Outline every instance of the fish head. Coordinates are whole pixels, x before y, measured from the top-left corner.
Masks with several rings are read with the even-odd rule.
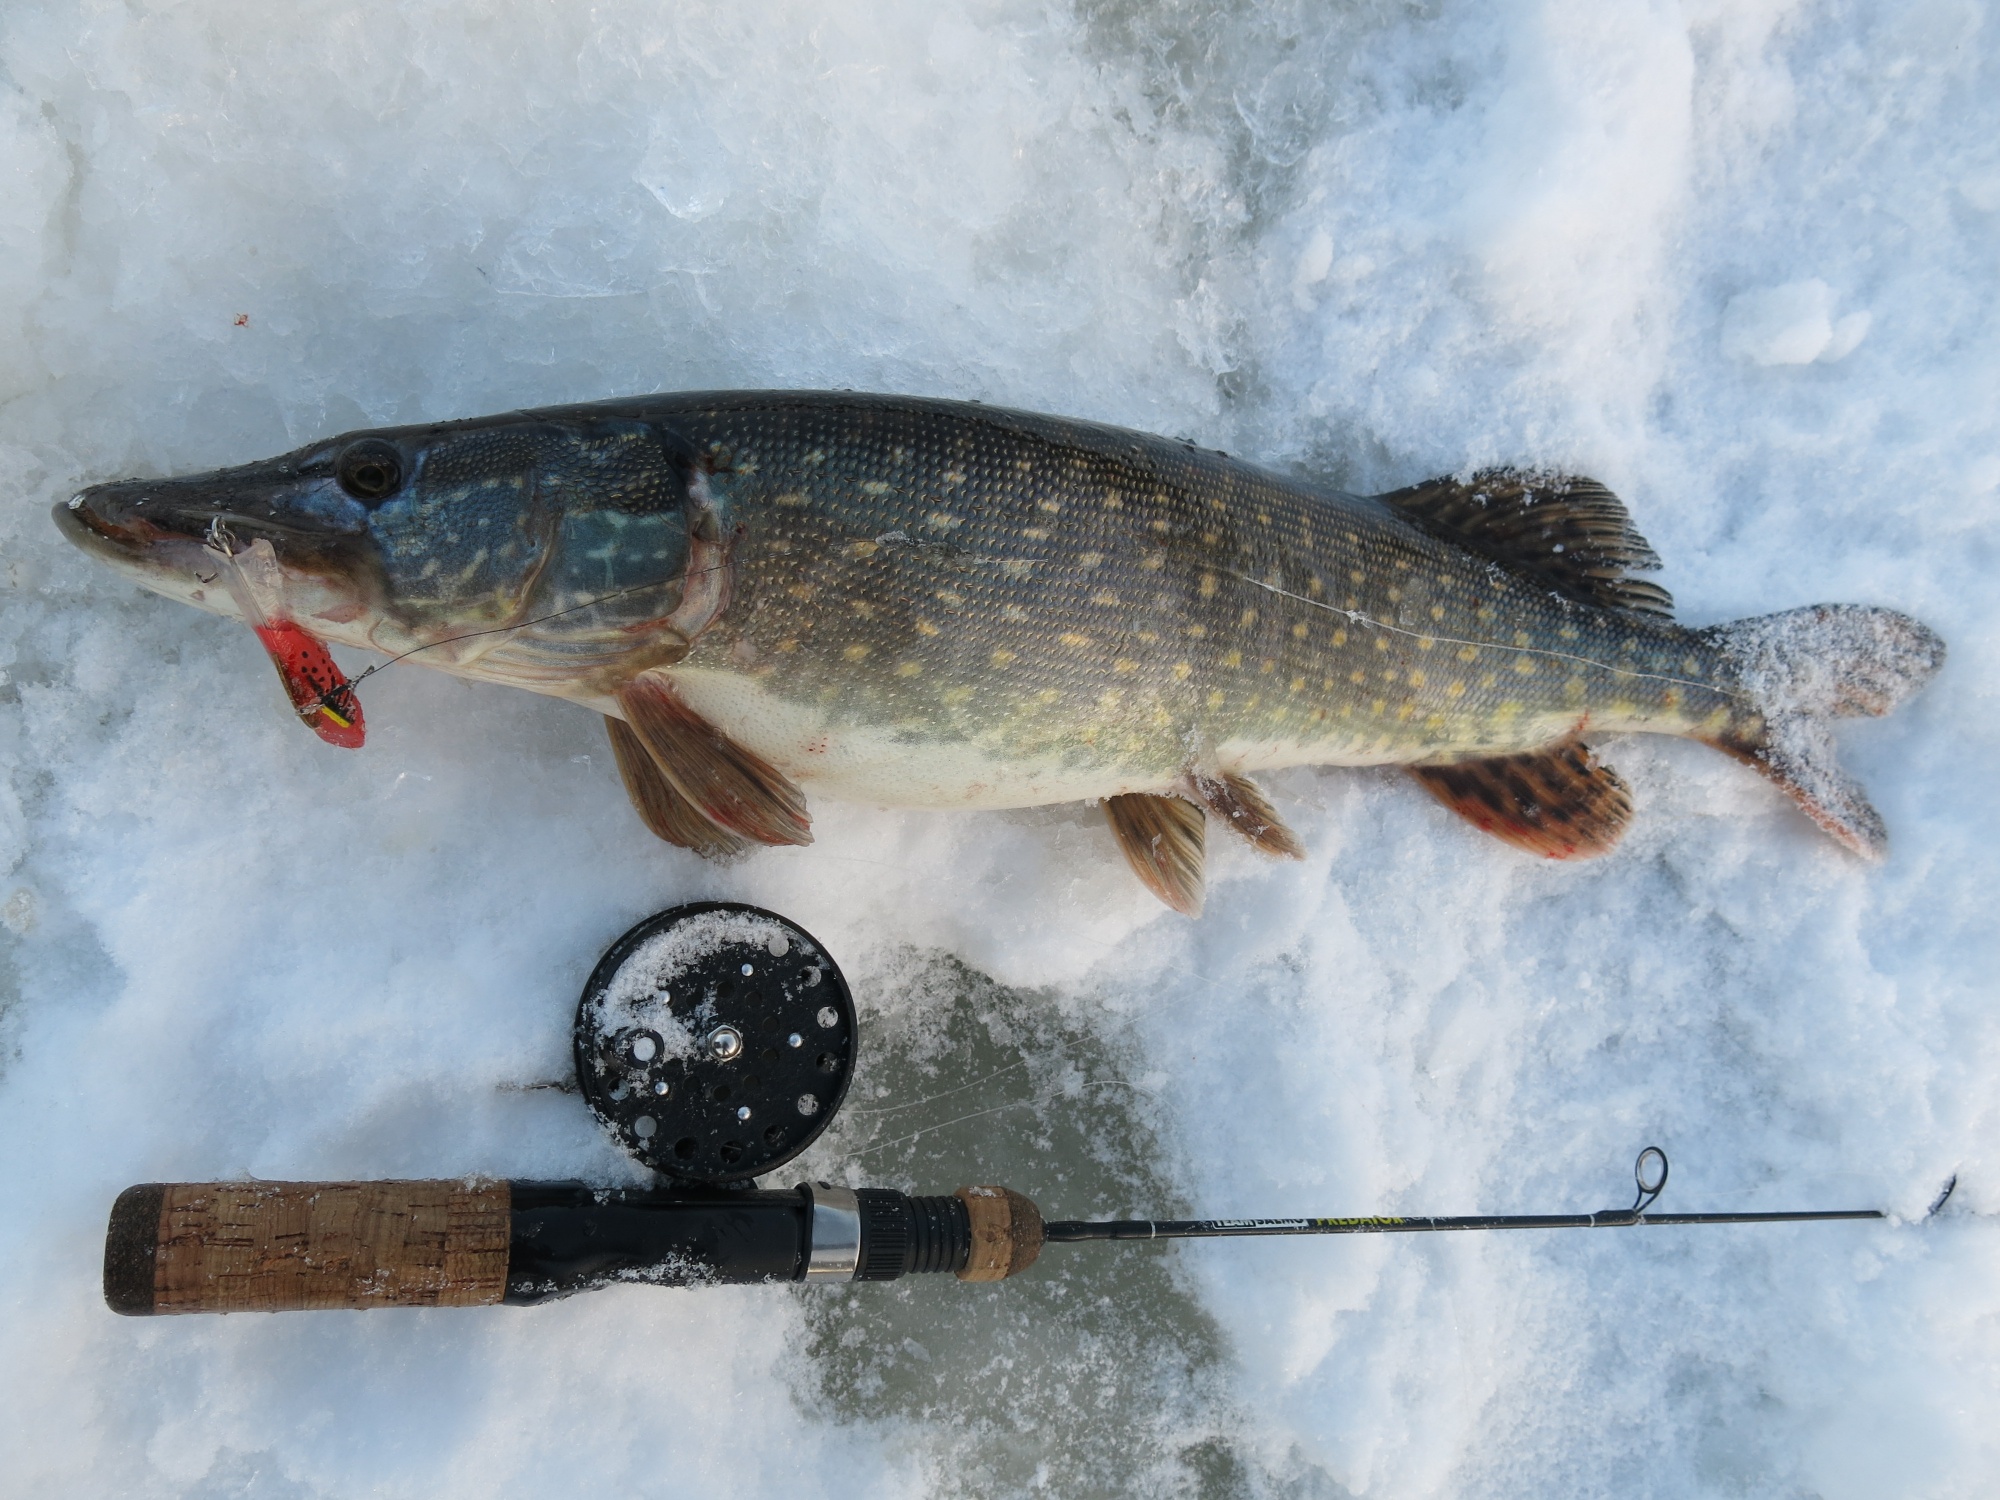
[[[518,415],[473,421],[349,433],[261,463],[175,479],[122,481],[88,487],[53,510],[58,527],[83,549],[157,592],[226,615],[243,615],[242,602],[218,581],[229,556],[254,551],[271,559],[273,608],[327,639],[392,650],[504,631],[541,603],[632,586],[623,573],[638,568],[653,582],[678,580],[687,552],[682,504],[688,472],[652,424],[601,417],[567,421]],[[607,551],[623,561],[589,577],[582,558]],[[551,566],[568,553],[573,567]]]

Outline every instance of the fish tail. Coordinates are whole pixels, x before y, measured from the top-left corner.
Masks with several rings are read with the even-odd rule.
[[[1838,764],[1830,719],[1885,715],[1924,685],[1944,663],[1945,642],[1922,623],[1892,610],[1855,605],[1819,605],[1714,626],[1702,633],[1730,665],[1746,706],[1721,732],[1701,737],[1746,761],[1786,792],[1820,827],[1853,852],[1874,860],[1886,851],[1887,829],[1859,782]]]

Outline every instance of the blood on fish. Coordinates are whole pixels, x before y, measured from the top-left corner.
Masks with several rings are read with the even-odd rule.
[[[343,748],[361,748],[365,739],[365,723],[357,695],[323,643],[290,620],[274,617],[252,626],[276,666],[292,704],[306,724],[325,742]]]

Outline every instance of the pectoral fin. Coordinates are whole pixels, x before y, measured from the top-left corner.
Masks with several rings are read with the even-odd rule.
[[[1136,793],[1109,797],[1104,803],[1105,814],[1125,856],[1143,883],[1170,908],[1188,917],[1200,916],[1204,897],[1204,848],[1205,816],[1201,808],[1178,797]]]
[[[1199,775],[1192,778],[1193,789],[1213,814],[1263,853],[1301,860],[1305,852],[1303,844],[1282,821],[1258,787],[1247,778],[1225,773],[1214,777]]]
[[[1622,836],[1632,811],[1628,788],[1616,774],[1596,760],[1580,740],[1569,740],[1544,751],[1448,765],[1409,768],[1415,779],[1443,803],[1480,828],[1529,853],[1556,859],[1591,857],[1608,852]]]
[[[744,839],[771,845],[805,845],[813,841],[803,795],[793,783],[761,758],[735,742],[687,706],[661,674],[648,671],[633,679],[617,695],[629,726],[675,791],[714,824]]]
[[[605,721],[615,758],[630,799],[648,829],[663,840],[711,859],[736,854],[748,847],[747,841],[715,824],[674,788],[633,730],[623,721],[607,717]]]

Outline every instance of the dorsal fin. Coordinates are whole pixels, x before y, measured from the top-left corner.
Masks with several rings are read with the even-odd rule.
[[[1514,571],[1531,576],[1563,596],[1589,605],[1671,617],[1672,598],[1662,587],[1627,575],[1659,568],[1660,560],[1634,526],[1624,504],[1600,482],[1581,477],[1503,469],[1479,472],[1467,480],[1444,477],[1375,497],[1440,539],[1469,548]]]
[[[1176,796],[1134,793],[1109,797],[1103,804],[1106,817],[1129,864],[1145,885],[1169,907],[1187,917],[1199,917],[1204,903],[1204,851],[1205,817],[1202,809]]]

